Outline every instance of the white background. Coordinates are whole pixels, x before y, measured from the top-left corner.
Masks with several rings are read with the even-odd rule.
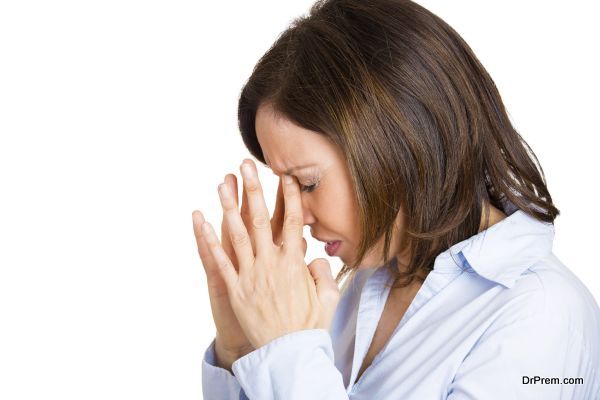
[[[197,1],[17,1],[0,2],[0,399],[201,399],[201,357],[214,335],[204,276],[192,231],[191,212],[199,208],[216,227],[220,224],[221,214],[216,188],[228,171],[238,174],[242,159],[249,156],[237,129],[236,109],[239,92],[255,63],[292,19],[306,12],[312,1],[201,2]],[[590,2],[518,1],[428,1],[419,2],[451,24],[468,42],[496,82],[515,126],[535,151],[545,171],[550,191],[561,213],[556,222],[555,253],[600,299],[600,275],[597,255],[598,143],[599,64],[597,53],[598,23]],[[277,178],[264,168],[261,172],[269,209],[273,210]],[[322,247],[304,230],[309,244],[307,259],[326,256]],[[335,274],[341,266],[338,259],[330,259]]]

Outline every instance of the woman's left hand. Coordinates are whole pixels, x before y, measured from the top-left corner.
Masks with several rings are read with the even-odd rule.
[[[329,330],[332,319],[340,297],[339,289],[332,275],[329,262],[322,258],[316,259],[307,266],[304,260],[303,239],[303,213],[299,186],[292,176],[283,175],[284,215],[281,246],[274,243],[269,215],[255,165],[251,160],[245,160],[240,168],[247,194],[254,244],[236,206],[232,195],[225,184],[219,185],[219,194],[235,253],[238,260],[239,273],[234,267],[222,247],[211,225],[207,221],[202,226],[210,250],[219,266],[219,270],[226,284],[232,308],[245,334],[254,348],[258,348],[281,336],[296,331],[319,328]]]

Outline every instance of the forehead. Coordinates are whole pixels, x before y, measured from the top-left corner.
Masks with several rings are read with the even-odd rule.
[[[284,117],[276,114],[270,106],[261,106],[256,113],[255,127],[258,140],[267,163],[274,172],[281,173],[291,168],[308,164],[318,164],[331,150],[331,145],[326,136],[303,128],[293,123]]]

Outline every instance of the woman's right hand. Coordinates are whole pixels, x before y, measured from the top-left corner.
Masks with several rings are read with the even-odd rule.
[[[215,351],[218,365],[229,370],[234,361],[254,350],[241,328],[230,303],[225,283],[218,270],[218,266],[213,258],[201,231],[201,226],[204,221],[202,213],[195,210],[192,214],[194,231],[201,260],[206,274],[212,313],[216,329]],[[280,244],[284,213],[284,207],[283,192],[280,179],[274,213],[271,219],[271,225],[275,244]],[[221,238],[222,246],[238,271],[238,263],[232,244],[225,218],[223,218],[221,226]],[[254,247],[254,233],[252,232],[246,190],[244,186],[240,214],[248,230]],[[232,174],[226,174],[225,181],[238,205],[237,177]],[[306,254],[306,242],[304,242],[304,251]]]

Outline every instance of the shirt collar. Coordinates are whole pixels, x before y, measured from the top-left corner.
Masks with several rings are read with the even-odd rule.
[[[551,252],[555,230],[553,224],[537,220],[518,208],[517,210],[505,218],[479,233],[452,246],[437,257],[434,264],[434,270],[442,270],[458,266],[464,269],[470,268],[484,278],[511,288],[524,271]]]

